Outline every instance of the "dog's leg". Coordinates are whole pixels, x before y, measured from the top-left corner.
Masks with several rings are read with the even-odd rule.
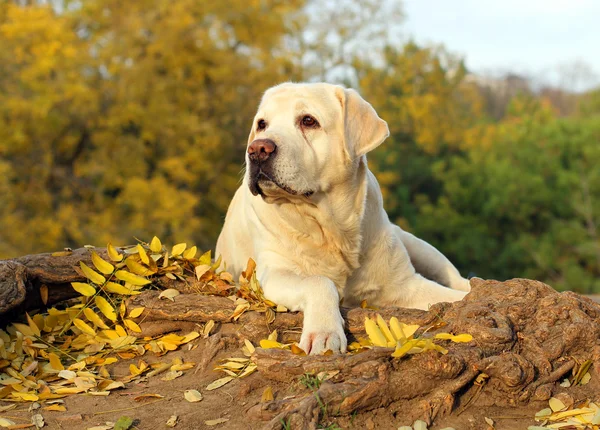
[[[415,268],[417,272],[424,276],[452,289],[456,290],[469,292],[471,289],[469,281],[461,276],[455,267],[443,254],[430,244],[397,227],[395,230],[406,249],[410,257],[411,262]]]
[[[339,295],[333,282],[325,276],[314,276],[303,278],[288,270],[275,268],[267,261],[263,263],[259,262],[257,275],[267,299],[284,306],[293,311],[304,311],[304,319],[300,347],[309,354],[318,354],[329,349],[335,352],[346,352],[347,340],[344,331],[344,324],[339,307]]]
[[[390,304],[398,306],[427,310],[432,304],[440,302],[453,302],[461,300],[466,296],[467,292],[460,291],[444,287],[416,273],[404,281],[398,286],[387,286],[382,296],[382,302],[386,304]]]

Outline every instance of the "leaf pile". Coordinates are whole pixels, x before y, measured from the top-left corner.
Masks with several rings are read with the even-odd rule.
[[[135,320],[142,316],[144,307],[128,309],[123,299],[127,296],[139,294],[142,289],[151,286],[150,276],[163,274],[169,277],[181,277],[189,265],[200,264],[211,256],[207,253],[195,261],[196,247],[187,249],[185,244],[175,245],[169,253],[156,236],[149,245],[140,244],[125,249],[124,255],[111,245],[107,245],[108,262],[92,250],[92,268],[81,261],[79,268],[89,283],[73,282],[73,287],[81,296],[64,309],[52,308],[45,313],[25,314],[26,323],[15,323],[0,331],[0,399],[16,402],[31,402],[46,401],[50,410],[64,410],[64,405],[48,402],[77,392],[103,396],[133,380],[152,376],[169,371],[165,377],[177,377],[195,364],[178,361],[149,365],[142,360],[130,366],[130,375],[113,379],[106,367],[122,359],[141,357],[148,351],[161,356],[201,336],[195,331],[183,336],[172,333],[155,338],[140,339],[130,334],[142,332]]]
[[[574,408],[567,407],[560,399],[554,397],[549,400],[549,407],[537,412],[534,419],[542,424],[538,426],[530,426],[527,430],[558,429],[562,428],[567,429],[578,429],[584,430],[589,429],[596,430],[600,430],[600,406],[588,400]]]
[[[348,348],[350,352],[359,352],[365,348],[369,348],[373,346],[395,348],[392,356],[396,358],[400,358],[408,354],[414,354],[434,350],[444,354],[448,352],[445,348],[438,344],[434,343],[434,340],[449,340],[457,343],[470,342],[474,338],[469,334],[463,334],[455,335],[448,333],[437,333],[432,337],[426,336],[427,329],[419,336],[415,338],[415,334],[421,327],[417,325],[408,325],[399,321],[395,316],[390,319],[389,326],[378,313],[375,320],[368,318],[365,319],[365,330],[369,339],[362,339],[357,342],[351,343]]]

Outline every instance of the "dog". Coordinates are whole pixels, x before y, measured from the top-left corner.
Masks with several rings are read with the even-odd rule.
[[[344,352],[348,346],[339,305],[358,306],[363,299],[373,306],[396,306],[424,309],[435,303],[459,301],[470,291],[470,285],[444,255],[432,246],[390,222],[385,211],[378,182],[367,166],[366,154],[380,145],[390,135],[387,123],[379,117],[373,107],[354,90],[326,83],[284,83],[267,90],[261,101],[248,138],[244,179],[230,204],[215,252],[227,263],[228,271],[238,277],[250,257],[257,262],[257,276],[266,298],[291,310],[304,312],[303,329],[299,345],[307,354],[318,354],[328,350]]]

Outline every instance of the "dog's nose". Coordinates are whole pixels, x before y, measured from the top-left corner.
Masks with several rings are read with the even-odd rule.
[[[249,159],[254,162],[263,162],[267,160],[276,150],[277,146],[272,140],[268,139],[257,139],[252,142],[248,148]]]

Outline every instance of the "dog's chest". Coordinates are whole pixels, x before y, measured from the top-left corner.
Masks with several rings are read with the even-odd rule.
[[[341,298],[343,298],[347,282],[350,277],[359,266],[361,239],[359,231],[341,232],[320,231],[316,234],[300,237],[291,246],[290,252],[293,252],[304,276],[326,276],[335,283]]]

